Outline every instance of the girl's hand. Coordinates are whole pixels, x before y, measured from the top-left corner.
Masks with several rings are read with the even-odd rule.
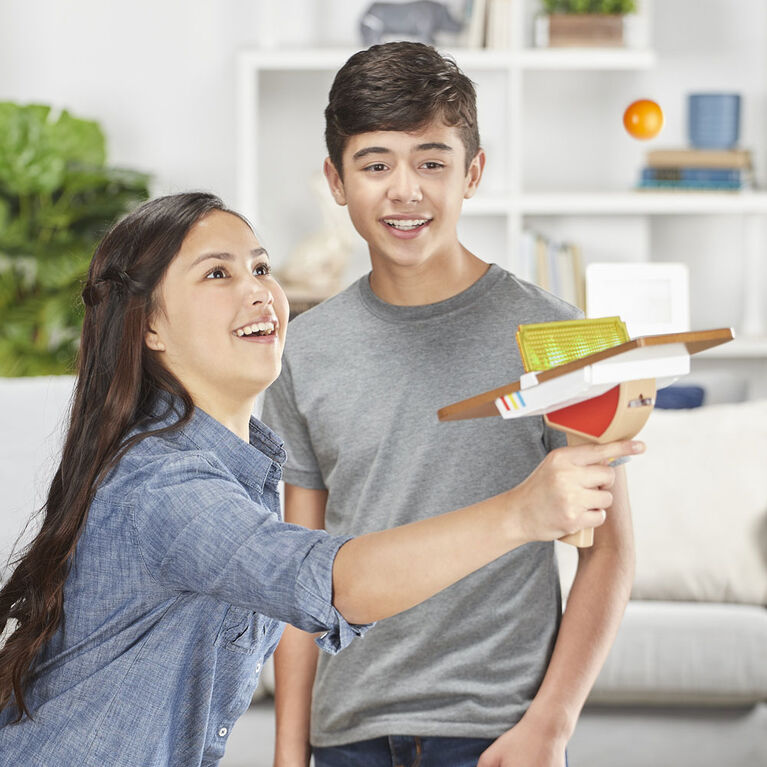
[[[522,538],[529,541],[554,540],[582,529],[599,527],[605,521],[606,511],[613,503],[611,490],[615,480],[615,470],[607,464],[614,459],[643,452],[645,444],[635,441],[624,441],[599,445],[585,445],[561,448],[551,451],[525,481],[507,493],[510,517]]]

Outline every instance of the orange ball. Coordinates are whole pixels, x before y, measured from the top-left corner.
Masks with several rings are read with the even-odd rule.
[[[626,130],[632,137],[642,140],[647,140],[655,137],[663,127],[663,113],[660,107],[656,102],[646,99],[640,99],[630,104],[626,109],[623,116],[623,123]]]

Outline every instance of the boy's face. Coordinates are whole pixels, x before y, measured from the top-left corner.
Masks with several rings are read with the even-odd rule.
[[[348,206],[353,225],[368,244],[373,268],[437,265],[462,252],[457,236],[457,224],[464,199],[471,197],[477,189],[485,159],[482,150],[473,158],[467,172],[464,146],[457,128],[435,121],[417,132],[381,131],[358,134],[350,138],[343,152],[343,180],[328,158],[325,162],[325,173],[336,203]]]

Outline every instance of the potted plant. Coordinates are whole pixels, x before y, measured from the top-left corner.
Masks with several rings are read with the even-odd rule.
[[[571,46],[622,46],[624,41],[624,17],[628,14],[635,13],[637,9],[635,0],[541,0],[544,13],[536,18],[535,41],[538,46],[562,47]]]
[[[66,111],[54,113],[49,106],[0,102],[0,376],[48,375],[73,372],[82,319],[80,293],[95,246],[112,222],[148,197],[148,175],[132,171],[107,167],[104,135],[96,122],[76,118]]]

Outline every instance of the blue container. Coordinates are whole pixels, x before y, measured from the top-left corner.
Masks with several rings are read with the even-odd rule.
[[[688,95],[689,139],[692,147],[702,149],[729,149],[735,147],[739,139],[741,97],[739,93],[697,93]]]

